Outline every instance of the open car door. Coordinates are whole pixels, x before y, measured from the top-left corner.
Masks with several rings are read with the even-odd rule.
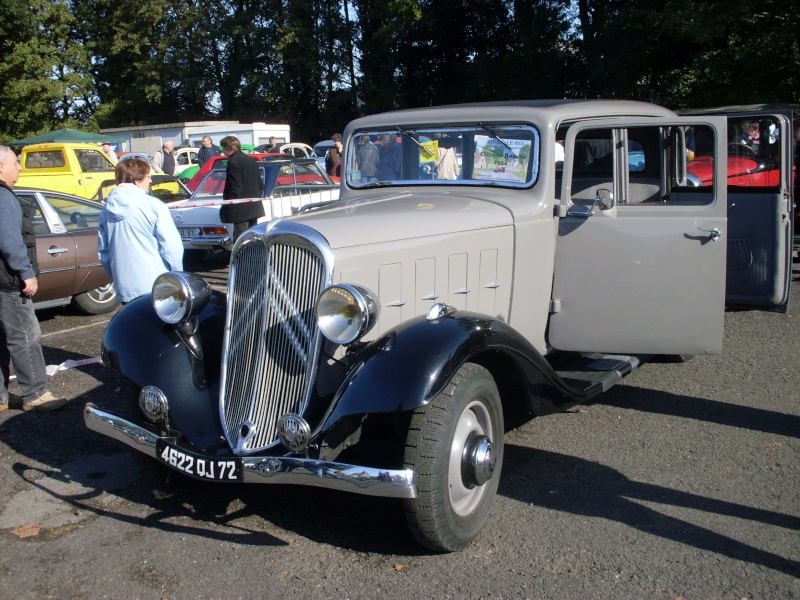
[[[560,196],[561,200],[548,343],[557,350],[643,354],[696,354],[721,352],[723,330],[727,228],[726,187],[714,184],[703,187],[693,186],[688,175],[687,133],[694,131],[712,140],[712,168],[718,180],[724,173],[725,139],[725,120],[721,117],[609,119],[576,123],[568,129]]]
[[[728,225],[726,302],[733,306],[755,307],[783,312],[788,311],[789,291],[792,264],[794,181],[796,167],[793,163],[792,108],[768,107],[757,110],[739,110],[729,107],[703,110],[684,111],[686,115],[713,114],[727,116],[727,159],[725,180],[728,190]],[[694,162],[700,175],[707,150],[703,139],[697,139],[696,156]],[[710,185],[708,178],[701,175],[695,183],[699,185]]]

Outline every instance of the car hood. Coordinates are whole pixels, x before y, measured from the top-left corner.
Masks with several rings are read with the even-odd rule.
[[[339,202],[332,206],[312,213],[303,214],[292,218],[320,232],[333,249],[436,236],[508,226],[513,223],[512,213],[508,208],[483,198],[445,193],[421,193],[401,192],[397,193],[369,195]]]

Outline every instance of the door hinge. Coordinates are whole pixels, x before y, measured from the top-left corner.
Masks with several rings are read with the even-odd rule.
[[[552,314],[560,312],[561,308],[561,303],[560,299],[554,299],[551,299],[550,306],[550,313]]]
[[[563,218],[567,216],[567,206],[563,204],[555,204],[554,207],[554,216],[559,218]]]

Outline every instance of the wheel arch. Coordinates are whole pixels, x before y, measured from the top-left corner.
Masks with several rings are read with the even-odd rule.
[[[321,427],[323,433],[334,427],[336,423],[355,415],[412,411],[428,403],[444,389],[461,366],[468,362],[479,364],[488,370],[496,382],[509,423],[516,423],[519,419],[555,412],[565,405],[582,401],[586,397],[567,386],[538,351],[518,332],[502,321],[476,313],[458,312],[431,322],[423,316],[415,318],[384,334],[362,350],[336,395]]]

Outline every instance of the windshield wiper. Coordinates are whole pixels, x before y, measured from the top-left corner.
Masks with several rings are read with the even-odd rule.
[[[478,126],[485,130],[487,132],[495,139],[498,141],[507,149],[513,154],[514,158],[518,159],[519,155],[501,138],[499,136],[493,129],[486,125],[482,123],[478,123]]]
[[[417,139],[413,137],[412,133],[396,125],[395,127],[397,131],[405,136],[412,141],[421,149],[428,153],[428,151]]]

